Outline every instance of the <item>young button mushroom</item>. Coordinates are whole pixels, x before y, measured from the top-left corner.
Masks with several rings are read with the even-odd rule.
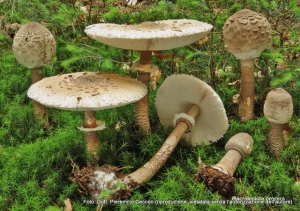
[[[103,24],[105,23],[90,25],[84,31],[92,38],[107,45],[120,48],[140,51],[140,59],[139,64],[135,64],[130,68],[138,73],[138,79],[149,88],[150,74],[158,70],[157,66],[151,64],[152,51],[166,50],[181,47],[192,43],[207,35],[213,26],[209,24],[194,20],[181,19],[177,20],[166,20],[151,22],[145,22],[135,25]],[[148,94],[142,100],[136,103],[136,119],[137,123],[141,129],[147,132],[151,131],[150,123],[148,113]]]
[[[56,50],[56,43],[54,38],[51,32],[46,28],[42,25],[36,22],[29,22],[21,27],[15,35],[14,38],[12,49],[17,60],[21,64],[31,69],[31,80],[33,84],[42,79],[42,70],[44,65],[51,62],[55,56]],[[45,122],[45,128],[49,127],[48,115],[47,112],[46,107],[34,101],[34,111],[36,118]]]
[[[249,134],[245,133],[238,133],[229,139],[229,140],[225,146],[225,149],[227,152],[223,158],[214,166],[208,165],[203,164],[199,157],[199,164],[200,166],[196,175],[195,176],[195,180],[200,182],[204,181],[207,188],[213,192],[217,192],[225,199],[229,199],[234,193],[234,180],[233,176],[237,167],[243,158],[247,157],[252,153],[253,139]]]
[[[128,198],[128,192],[142,185],[150,179],[165,163],[179,142],[184,133],[188,132],[199,131],[195,134],[204,136],[203,138],[191,136],[196,144],[198,140],[205,141],[210,140],[214,141],[222,137],[228,127],[227,117],[222,102],[219,97],[209,85],[197,78],[187,75],[174,75],[168,77],[163,83],[158,90],[156,98],[156,105],[158,110],[163,110],[162,113],[168,113],[170,108],[169,103],[162,107],[160,106],[170,100],[171,100],[173,106],[178,109],[172,111],[173,118],[176,126],[157,153],[144,165],[132,173],[128,175],[117,176],[118,172],[114,170],[107,171],[103,170],[101,172],[101,178],[105,178],[105,184],[108,184],[108,187],[99,186],[96,182],[100,180],[97,172],[93,170],[87,170],[88,167],[83,169],[75,174],[85,178],[89,178],[89,182],[85,186],[81,183],[81,187],[89,191],[92,198],[96,198],[97,194],[104,190],[109,189],[113,191],[114,197],[118,197],[122,196],[122,191]],[[126,187],[125,189],[114,189],[113,186],[118,183],[125,183]],[[80,178],[76,178],[72,181],[80,182]],[[176,117],[176,112],[180,113],[180,115]],[[89,175],[84,175],[84,172],[88,172]],[[206,109],[209,104],[211,109]],[[199,125],[197,121],[202,121]],[[198,118],[198,116],[203,116],[202,118]]]
[[[248,9],[244,9],[237,12],[228,18],[224,25],[223,30],[224,41],[227,49],[230,53],[234,54],[236,58],[240,60],[241,64],[241,86],[239,108],[239,114],[241,121],[245,122],[254,117],[254,95],[255,89],[254,82],[254,59],[260,56],[261,52],[271,43],[271,28],[269,23],[266,18],[261,15]]]
[[[59,75],[46,78],[32,85],[29,89],[27,95],[31,98],[46,106],[66,110],[84,111],[84,124],[79,128],[86,133],[87,151],[96,155],[96,149],[98,145],[97,135],[96,131],[101,130],[105,128],[104,123],[96,120],[95,115],[95,111],[110,108],[118,107],[138,101],[147,93],[147,87],[138,81],[129,77],[114,74],[90,72],[78,72],[76,73]]]
[[[268,145],[270,149],[274,154],[277,160],[279,160],[283,149],[284,144],[283,137],[283,130],[284,124],[288,122],[291,118],[293,114],[293,108],[292,97],[288,92],[281,88],[276,88],[268,93],[264,106],[264,114],[266,118],[270,123],[270,130],[268,142]]]

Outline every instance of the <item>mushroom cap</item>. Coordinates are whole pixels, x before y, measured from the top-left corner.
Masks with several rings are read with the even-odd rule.
[[[233,54],[239,59],[245,60],[259,57],[261,53],[271,42],[271,27],[269,23],[265,17],[258,13],[252,11],[248,9],[244,9],[237,12],[228,18],[223,27],[223,35],[225,44],[228,51]]]
[[[64,110],[72,110],[85,111],[92,110],[94,111],[109,108],[117,107],[138,101],[147,94],[147,87],[143,84],[135,79],[125,76],[108,73],[83,72],[74,73],[54,76],[45,78],[31,86],[28,91],[27,95],[32,99],[48,107],[58,108]]]
[[[181,19],[176,20],[166,20],[151,22],[146,22],[136,25],[125,25],[105,23],[91,25],[86,27],[85,32],[92,38],[104,44],[119,48],[125,49],[147,51],[172,49],[190,44],[200,39],[209,33],[213,26],[209,24],[195,20]]]
[[[48,63],[52,61],[55,56],[56,52],[56,43],[54,38],[51,32],[41,24],[36,22],[29,22],[21,27],[15,35],[14,37],[12,49],[17,60],[21,64],[29,68],[41,67]]]
[[[228,121],[222,101],[218,95],[209,85],[197,78],[189,75],[179,74],[181,75],[173,75],[166,78],[158,90],[156,96],[155,103],[160,121],[164,126],[172,126],[174,117],[176,114],[185,113],[195,104],[199,106],[200,110],[199,114],[195,117],[195,124],[191,132],[183,135],[184,138],[194,146],[198,145],[202,143],[207,144],[211,144],[221,138],[228,128]]]
[[[292,98],[290,94],[285,90],[281,88],[275,88],[267,94],[266,100],[264,104],[264,114],[268,121],[273,123],[280,124],[284,124],[288,122],[292,117],[293,113],[293,107]]]
[[[238,133],[230,138],[226,144],[225,146],[225,150],[228,151],[233,149],[237,151],[241,154],[243,158],[250,156],[250,155],[252,152],[253,144],[253,140],[251,136],[249,134],[245,133]]]

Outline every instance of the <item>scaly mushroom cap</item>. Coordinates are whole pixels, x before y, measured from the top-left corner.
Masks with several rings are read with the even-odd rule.
[[[186,113],[194,104],[200,106],[200,112],[197,116],[194,121],[191,120],[187,121],[195,124],[193,129],[188,133],[182,136],[194,146],[202,143],[211,144],[221,138],[228,128],[228,121],[223,104],[220,98],[211,87],[204,82],[197,78],[189,75],[182,75],[174,75],[167,77],[158,90],[156,96],[155,102],[159,118],[162,124],[166,126],[172,126],[174,117],[178,114]]]
[[[225,146],[225,150],[228,151],[232,149],[236,150],[237,151],[241,154],[243,158],[250,156],[253,146],[253,140],[251,136],[249,134],[245,133],[238,133],[229,139],[229,140]]]
[[[264,114],[268,121],[273,123],[280,124],[284,124],[288,122],[291,118],[293,113],[293,107],[292,98],[290,94],[288,92],[281,88],[276,88],[274,89],[268,93],[264,106]]]
[[[239,59],[250,59],[259,57],[261,53],[271,42],[271,28],[269,23],[265,17],[257,13],[247,9],[244,9],[237,12],[228,18],[224,25],[223,30],[224,41],[226,45],[227,50],[231,53],[235,55]]]
[[[213,26],[206,23],[194,20],[180,19],[176,20],[167,20],[151,22],[146,22],[136,25],[124,25],[104,23],[91,25],[86,27],[85,32],[92,38],[104,44],[119,48],[125,49],[147,51],[172,49],[190,44],[200,39],[209,33]]]
[[[12,49],[17,60],[21,64],[29,68],[41,67],[48,63],[52,61],[55,56],[56,50],[56,43],[54,38],[51,32],[46,28],[42,25],[36,22],[29,22],[21,27],[15,35],[14,38]]]
[[[115,74],[90,72],[78,72],[74,73],[54,76],[46,78],[32,85],[29,89],[27,95],[34,100],[48,107],[58,108],[64,110],[72,110],[85,111],[92,110],[94,111],[109,108],[117,107],[138,101],[147,94],[147,88],[145,85],[138,81],[129,77]]]

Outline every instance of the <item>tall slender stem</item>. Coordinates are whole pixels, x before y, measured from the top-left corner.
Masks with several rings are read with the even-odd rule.
[[[166,140],[158,152],[143,166],[134,172],[129,175],[125,177],[125,181],[129,182],[132,180],[136,183],[141,184],[149,180],[165,163],[179,142],[182,136],[186,131],[188,128],[188,124],[184,122],[179,122],[179,123],[172,132]],[[187,113],[188,115],[193,117],[194,118],[197,116],[200,111],[200,110],[199,106],[195,105],[193,105]]]
[[[254,83],[255,85],[254,76],[254,59],[248,59],[246,60],[241,60],[241,88],[240,97],[239,110],[239,114],[241,121],[245,122],[254,117],[254,96],[255,88]]]
[[[47,109],[45,106],[35,101],[33,101],[34,112],[35,118],[39,121],[44,121],[44,126],[47,130],[49,127],[49,123]],[[31,69],[31,78],[32,84],[33,84],[43,79],[42,72],[43,67],[37,67]]]
[[[139,71],[138,74],[138,80],[140,81],[147,86],[148,92],[140,101],[136,102],[135,106],[136,110],[135,109],[136,115],[136,119],[138,126],[139,124],[140,129],[147,133],[150,133],[151,131],[148,108],[149,104],[149,90],[150,76],[150,72],[145,72]],[[141,51],[140,54],[140,58],[139,67],[147,69],[151,69],[151,64],[152,52],[150,51]]]

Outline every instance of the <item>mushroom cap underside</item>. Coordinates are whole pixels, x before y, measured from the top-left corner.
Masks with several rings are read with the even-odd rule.
[[[268,121],[273,123],[280,124],[284,124],[288,122],[292,117],[293,113],[293,104],[291,95],[285,90],[281,88],[276,88],[272,90],[267,94],[266,100],[264,104],[264,109],[263,107],[264,114]]]
[[[213,26],[207,23],[195,20],[183,19],[179,19],[175,20],[166,20],[151,22],[146,22],[136,25],[125,25],[105,23],[91,25],[86,27],[85,32],[92,38],[104,44],[119,48],[125,49],[146,51],[159,50],[167,50],[188,45],[202,38],[209,33]]]
[[[110,73],[88,72],[76,72],[78,73],[73,73],[54,76],[42,79],[42,80],[32,85],[29,89],[27,95],[32,99],[48,107],[58,108],[64,110],[75,110],[82,111],[95,110],[93,111],[109,108],[117,107],[138,101],[147,94],[147,87],[143,84],[135,79],[125,76]]]
[[[156,96],[155,103],[160,121],[164,126],[172,126],[175,115],[181,113],[186,113],[194,104],[200,106],[200,111],[195,120],[195,125],[191,132],[184,134],[184,138],[194,146],[198,145],[202,143],[207,144],[211,144],[219,139],[224,135],[228,128],[228,121],[223,104],[220,98],[212,88],[200,79],[189,75],[179,74],[181,75],[174,75],[167,77],[158,90]]]
[[[15,35],[14,37],[12,49],[17,60],[21,64],[28,68],[41,67],[48,63],[52,62],[53,58],[55,57],[56,51],[56,43],[54,37],[50,31],[45,27],[41,24],[36,22],[29,22],[21,27]]]
[[[250,59],[259,57],[261,53],[271,42],[271,28],[270,24],[266,18],[260,14],[253,11],[246,9],[244,9],[237,12],[228,18],[223,27],[223,33],[224,41],[226,45],[226,49],[233,54],[239,59]]]

